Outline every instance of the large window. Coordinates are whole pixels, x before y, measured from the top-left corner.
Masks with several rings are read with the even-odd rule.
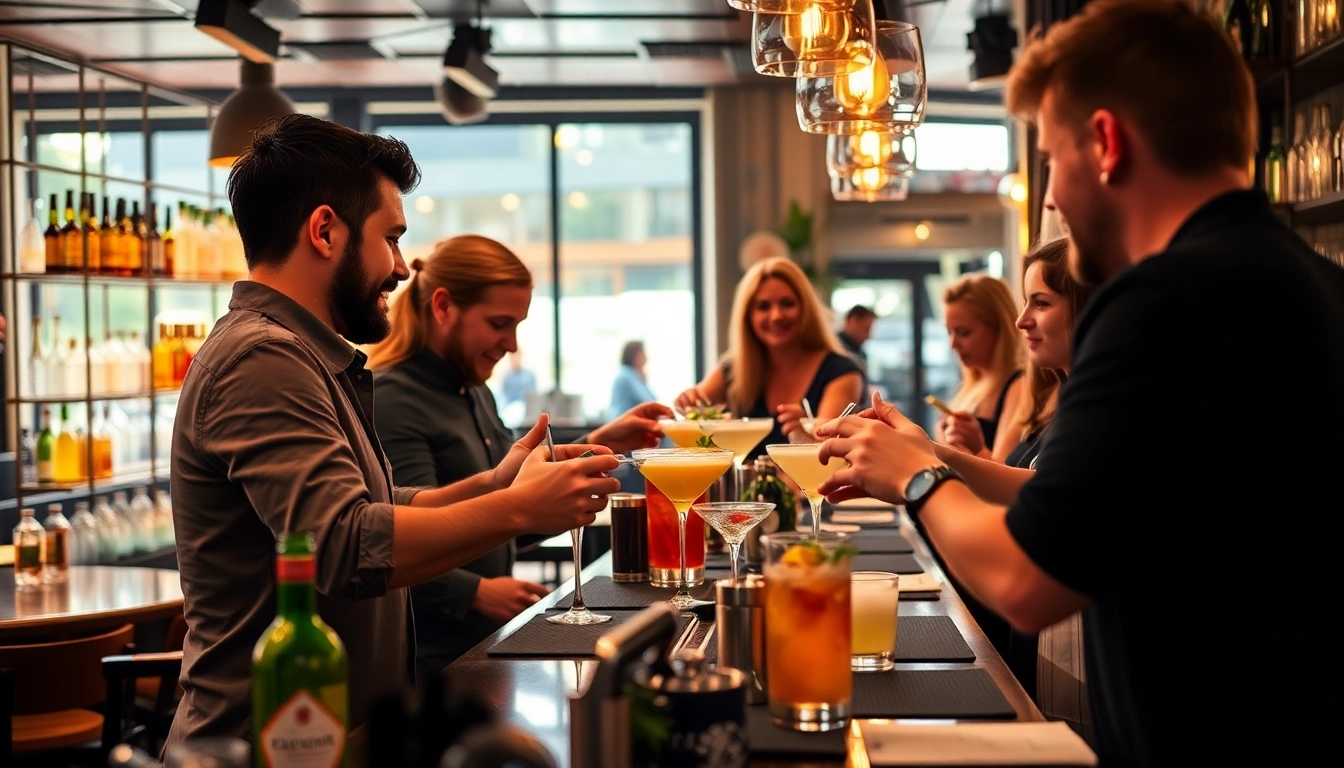
[[[528,318],[519,328],[520,356],[500,362],[490,381],[506,423],[515,426],[531,421],[543,407],[560,420],[594,422],[610,417],[611,385],[620,367],[621,350],[628,341],[643,341],[647,352],[646,380],[658,399],[668,400],[695,380],[693,129],[688,122],[610,123],[606,122],[475,126],[384,126],[379,132],[405,140],[423,170],[423,182],[407,201],[408,231],[402,242],[407,260],[429,254],[437,241],[459,234],[479,234],[501,241],[519,255],[533,273],[535,288]],[[503,383],[517,367],[532,372],[536,389],[523,399]]]

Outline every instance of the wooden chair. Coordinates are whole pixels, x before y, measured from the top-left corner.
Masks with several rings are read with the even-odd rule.
[[[174,651],[108,656],[102,660],[102,674],[106,681],[105,712],[102,731],[103,765],[108,750],[120,743],[140,744],[156,755],[166,738],[176,707],[174,694],[181,696],[178,684],[183,656],[180,648]],[[137,684],[147,680],[155,684],[158,692],[149,706],[137,705]]]
[[[65,749],[91,763],[101,756],[100,739],[103,733],[104,717],[94,710],[104,703],[106,694],[102,671],[103,657],[124,653],[133,641],[133,626],[126,624],[114,630],[93,636],[25,645],[0,645],[0,667],[6,679],[0,690],[8,688],[11,694],[0,700],[0,719],[9,721],[11,736],[0,745],[0,763],[10,765],[16,755]]]

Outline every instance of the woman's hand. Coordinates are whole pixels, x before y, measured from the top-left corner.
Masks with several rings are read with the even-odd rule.
[[[806,419],[809,426],[814,426],[814,420],[808,420],[800,404],[796,403],[789,403],[778,406],[776,419],[781,425],[781,432],[789,442],[808,443],[816,440],[808,428],[803,425]]]
[[[692,409],[704,404],[712,402],[699,383],[687,389],[678,395],[674,403],[677,410],[684,414]]]
[[[978,420],[972,413],[962,411],[944,419],[944,442],[949,445],[959,450],[972,455],[980,455],[987,449],[983,433]]]
[[[634,449],[658,446],[662,433],[657,419],[673,417],[672,411],[665,405],[654,402],[647,402],[636,406],[620,416],[590,433],[584,442],[606,446],[616,453],[627,453]]]

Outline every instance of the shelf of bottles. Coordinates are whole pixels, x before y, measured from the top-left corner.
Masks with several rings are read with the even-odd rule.
[[[206,169],[205,156],[212,105],[37,51],[0,44],[13,76],[0,81],[0,104],[9,104],[8,130],[0,135],[0,243],[4,243],[0,272],[8,324],[4,389],[6,444],[16,453],[16,506],[66,501],[65,515],[76,523],[70,503],[83,501],[96,508],[99,495],[116,509],[115,493],[144,485],[151,504],[167,475],[176,397],[187,368],[214,321],[226,311],[229,284],[247,274],[240,237],[219,193],[222,177]],[[143,551],[134,542],[124,555]]]

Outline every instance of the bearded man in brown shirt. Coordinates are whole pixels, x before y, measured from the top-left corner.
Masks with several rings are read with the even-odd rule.
[[[420,173],[405,144],[300,114],[265,123],[232,169],[227,188],[248,262],[249,278],[235,284],[228,310],[194,358],[183,386],[174,427],[171,475],[178,556],[188,625],[181,682],[184,692],[167,743],[193,737],[250,735],[249,677],[252,646],[275,615],[274,542],[282,531],[308,531],[316,535],[318,612],[343,640],[349,659],[349,750],[353,765],[360,765],[370,702],[412,683],[415,653],[407,587],[442,574],[525,533],[555,534],[590,523],[619,483],[603,475],[619,465],[605,448],[577,445],[557,448],[558,463],[544,460],[544,416],[496,468],[440,489],[396,488],[373,427],[373,379],[355,345],[378,342],[388,333],[387,294],[410,275],[397,244],[406,227],[401,198],[417,184]],[[577,458],[591,447],[600,455]]]

